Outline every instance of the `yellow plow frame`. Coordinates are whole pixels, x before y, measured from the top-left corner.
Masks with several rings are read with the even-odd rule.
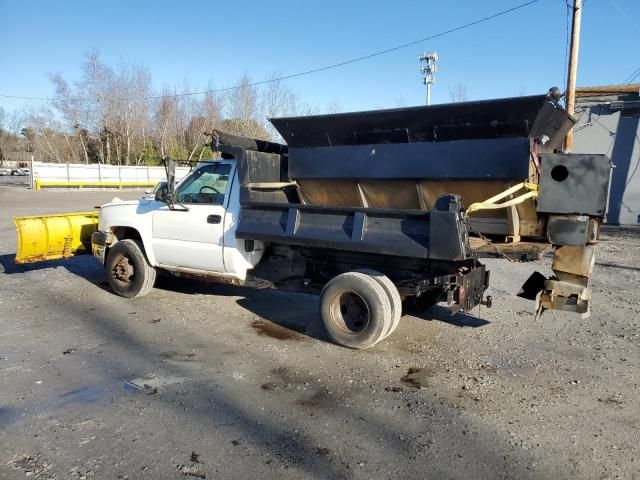
[[[91,234],[97,230],[99,212],[95,211],[38,216],[20,217],[14,218],[18,233],[18,247],[15,262],[20,264],[66,258],[81,254],[91,253]]]

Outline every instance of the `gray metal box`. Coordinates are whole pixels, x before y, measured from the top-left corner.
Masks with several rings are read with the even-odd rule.
[[[604,217],[606,210],[611,164],[610,160],[606,155],[583,154],[542,154],[541,159],[542,171],[540,179],[537,211],[543,213],[586,215],[594,217]]]

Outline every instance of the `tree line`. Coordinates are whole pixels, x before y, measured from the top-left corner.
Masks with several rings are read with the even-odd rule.
[[[9,114],[0,107],[0,161],[10,157],[12,152],[31,152],[36,160],[66,163],[98,163],[124,165],[157,165],[163,157],[193,160],[213,159],[213,153],[209,147],[210,138],[208,134],[215,128],[229,133],[261,139],[278,140],[278,134],[267,119],[271,117],[314,114],[320,112],[303,102],[282,81],[276,80],[259,87],[251,85],[251,78],[245,74],[238,81],[235,88],[223,93],[215,93],[214,83],[210,82],[204,90],[209,92],[196,95],[188,95],[192,90],[187,80],[179,87],[165,87],[159,93],[153,90],[151,73],[147,67],[122,61],[114,67],[105,63],[96,50],[85,54],[81,67],[80,80],[71,82],[58,73],[49,76],[56,93],[51,100],[41,105]],[[335,104],[324,110],[333,113],[338,109]]]

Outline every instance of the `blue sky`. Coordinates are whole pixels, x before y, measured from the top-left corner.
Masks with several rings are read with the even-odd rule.
[[[520,4],[525,0],[321,1],[230,1],[152,2],[111,0],[107,2],[45,1],[20,2],[0,0],[0,94],[31,96],[50,96],[54,93],[47,75],[56,71],[69,80],[77,80],[83,52],[98,48],[104,61],[114,65],[121,59],[146,65],[152,73],[155,88],[182,83],[186,78],[195,90],[213,80],[218,87],[231,86],[245,71],[255,80],[263,80],[275,73],[288,74],[356,57],[424,37]],[[477,99],[545,92],[551,85],[565,86],[566,7],[565,0],[541,0],[537,3],[484,24],[363,62],[287,81],[303,102],[320,107],[336,102],[344,111],[421,104],[425,101],[416,57],[424,51],[438,51],[440,71],[433,92],[433,103],[449,102],[449,88],[461,83],[466,86],[469,99]],[[640,34],[640,0],[585,0],[578,85],[620,84],[640,63],[637,47]],[[0,106],[12,111],[32,102],[0,98]]]

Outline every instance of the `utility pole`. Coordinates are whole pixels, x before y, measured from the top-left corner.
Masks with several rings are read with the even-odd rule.
[[[574,115],[575,109],[575,93],[578,61],[580,34],[581,16],[584,0],[573,0],[573,9],[572,28],[569,59],[566,94],[565,94],[567,114]],[[573,145],[573,128],[567,134],[565,140],[565,150],[571,152]]]
[[[420,71],[423,75],[423,82],[426,86],[426,105],[431,105],[431,86],[435,83],[435,79],[434,75],[438,70],[437,62],[438,60],[438,56],[437,52],[434,52],[427,54],[426,53],[418,57],[420,62],[424,62],[427,64],[421,66]]]

